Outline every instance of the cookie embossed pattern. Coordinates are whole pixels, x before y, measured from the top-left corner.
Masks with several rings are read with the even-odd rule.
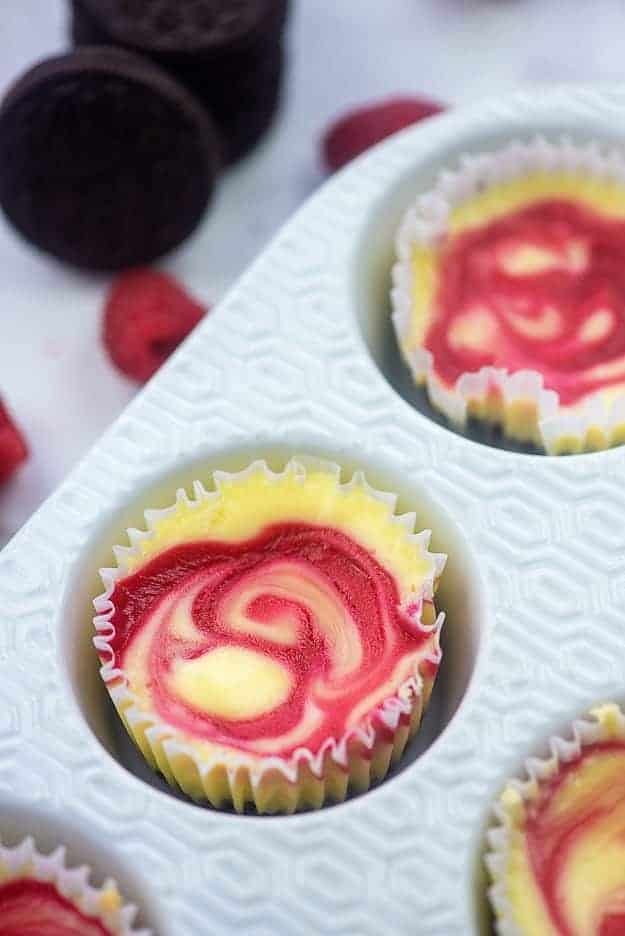
[[[403,366],[393,346],[388,296],[394,233],[415,192],[430,187],[439,169],[464,152],[480,152],[539,134],[615,144],[624,91],[557,90],[527,94],[446,115],[396,136],[337,175],[307,204],[60,488],[7,547],[0,558],[2,625],[0,629],[0,801],[64,816],[70,829],[82,824],[148,881],[159,933],[189,936],[210,930],[219,936],[239,931],[259,936],[332,932],[440,936],[489,933],[482,859],[490,807],[508,776],[517,774],[529,751],[603,698],[623,699],[622,624],[625,601],[622,473],[625,468],[623,448],[558,459],[490,448],[437,424],[424,401],[402,385]],[[400,494],[399,511],[416,510],[419,528],[433,529],[432,549],[449,555],[437,602],[446,614],[442,667],[423,726],[395,771],[373,789],[340,804],[293,816],[269,817],[215,810],[176,795],[141,766],[121,740],[91,646],[91,600],[101,591],[96,575],[127,528],[140,527],[144,507],[167,507],[177,489],[216,470],[236,471],[260,457],[278,471],[293,453],[302,451],[338,462],[347,476],[360,467],[374,487]]]

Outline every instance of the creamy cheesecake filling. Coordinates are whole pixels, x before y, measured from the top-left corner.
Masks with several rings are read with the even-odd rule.
[[[570,407],[601,391],[611,396],[625,387],[625,220],[604,214],[599,206],[565,197],[545,198],[489,218],[485,205],[480,208],[487,220],[477,224],[480,215],[463,217],[435,251],[416,248],[414,257],[415,307],[411,346],[420,345],[432,353],[432,369],[443,384],[452,388],[460,376],[491,366],[513,372],[530,370],[543,375],[545,387],[558,393],[561,406]]]
[[[0,884],[0,933],[4,936],[111,936],[111,931],[94,917],[85,914],[69,900],[60,894],[53,884],[29,878],[18,878]]]
[[[506,874],[506,886],[513,917],[521,933],[531,936],[619,936],[625,932],[625,742],[606,741],[585,746],[577,758],[561,766],[552,778],[540,783],[532,800],[523,807],[523,814],[513,834]]]
[[[402,595],[398,582],[375,554],[342,530],[310,523],[285,522],[268,525],[249,540],[198,541],[171,546],[116,583],[113,598],[115,610],[111,620],[115,633],[109,644],[138,702],[188,739],[205,741],[257,755],[291,756],[301,746],[315,752],[330,738],[340,739],[399,689],[411,676],[435,676],[440,654],[432,625],[436,616],[432,601],[417,593]]]

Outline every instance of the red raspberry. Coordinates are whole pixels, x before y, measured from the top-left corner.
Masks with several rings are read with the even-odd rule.
[[[0,483],[7,481],[14,473],[22,462],[29,456],[28,447],[24,437],[12,419],[4,404],[0,400]]]
[[[163,273],[148,269],[138,269],[124,273],[115,280],[105,305],[103,325],[103,341],[113,362],[122,373],[139,382],[147,381],[197,324],[207,310],[191,298],[173,278]]]
[[[334,122],[324,134],[321,145],[324,164],[330,172],[337,170],[372,146],[394,133],[410,125],[442,112],[445,108],[441,104],[427,99],[407,96],[389,99],[362,107],[348,113]]]

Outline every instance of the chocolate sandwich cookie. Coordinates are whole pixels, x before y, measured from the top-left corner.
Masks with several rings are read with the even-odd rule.
[[[70,12],[69,29],[72,40],[75,45],[87,45],[110,44],[113,40],[105,34],[82,3],[71,1],[70,8]]]
[[[290,0],[185,0],[184,4],[176,0],[78,0],[70,0],[80,28],[88,29],[89,41],[99,35],[101,41],[109,41],[140,52],[161,57],[161,62],[171,64],[204,55],[210,58],[220,54],[228,55],[243,51],[260,43],[277,38],[285,26]]]
[[[212,62],[187,63],[176,68],[175,75],[195,96],[205,104],[221,133],[224,161],[231,164],[246,154],[262,136],[271,123],[277,111],[281,90],[284,59],[284,54],[281,42],[276,42],[269,47],[266,43],[262,50],[254,49]]]
[[[219,3],[197,0],[180,4],[175,0],[133,0],[72,0],[71,32],[74,43],[115,43],[147,55],[159,65],[167,69],[206,106],[221,132],[224,161],[232,162],[244,155],[267,129],[278,108],[284,57],[282,40],[289,7],[288,0],[230,0]]]
[[[180,244],[196,228],[210,198],[218,165],[219,144],[209,116],[186,90],[143,57],[107,47],[85,47],[73,53],[46,60],[27,72],[9,91],[0,108],[0,204],[8,218],[23,236],[59,259],[88,269],[111,270],[147,263]]]

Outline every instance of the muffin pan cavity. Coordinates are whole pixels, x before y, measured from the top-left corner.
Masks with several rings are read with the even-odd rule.
[[[172,472],[153,478],[95,531],[72,572],[66,587],[62,614],[64,629],[60,644],[60,663],[85,723],[102,746],[125,770],[156,788],[194,807],[192,800],[173,790],[161,777],[150,770],[130,740],[99,677],[99,662],[93,648],[93,598],[103,591],[97,569],[112,564],[112,545],[127,543],[128,527],[145,528],[144,509],[167,507],[175,501],[177,491],[183,487],[191,497],[193,481],[200,480],[209,491],[212,487],[212,474],[214,470],[240,471],[256,459],[264,459],[273,471],[280,472],[293,455],[311,456],[341,465],[341,481],[347,481],[358,468],[364,471],[367,481],[378,490],[391,491],[398,496],[396,514],[414,512],[417,518],[415,530],[432,529],[431,551],[444,553],[449,557],[437,594],[437,606],[446,616],[441,639],[443,659],[432,697],[419,732],[408,746],[399,764],[390,773],[383,783],[410,768],[443,732],[460,706],[469,687],[486,639],[489,623],[488,603],[481,571],[466,538],[448,510],[415,479],[408,479],[382,459],[362,461],[354,451],[333,450],[309,440],[306,450],[303,445],[288,446],[266,443],[192,458]]]
[[[387,382],[408,404],[434,422],[457,434],[465,435],[474,441],[497,448],[530,454],[545,454],[542,449],[529,442],[519,442],[504,436],[499,428],[471,418],[464,430],[450,422],[429,400],[425,385],[417,385],[400,352],[397,336],[391,320],[391,271],[396,260],[395,239],[405,213],[420,195],[430,192],[442,168],[456,171],[463,156],[501,151],[509,141],[531,141],[538,135],[555,144],[564,138],[581,146],[594,141],[606,146],[619,144],[623,141],[602,127],[600,132],[578,130],[569,123],[555,121],[553,126],[533,127],[531,132],[497,128],[494,132],[477,132],[473,126],[462,138],[456,138],[451,146],[442,148],[433,157],[426,152],[404,176],[400,177],[377,202],[355,246],[353,261],[351,265],[358,326],[372,359]]]
[[[136,930],[149,929],[153,936],[173,936],[159,907],[158,899],[142,873],[142,869],[133,866],[132,851],[123,840],[119,843],[107,842],[97,835],[97,830],[86,826],[80,815],[80,809],[56,808],[27,803],[22,799],[4,795],[0,796],[0,841],[4,847],[13,848],[29,837],[33,839],[37,852],[48,856],[62,846],[65,850],[65,867],[71,870],[85,865],[90,869],[89,884],[99,889],[108,879],[114,879],[125,904],[133,904],[138,909],[133,924]]]
[[[619,88],[534,91],[436,117],[391,139],[333,177],[304,207],[53,496],[0,555],[0,730],[2,790],[44,810],[60,804],[72,829],[77,816],[106,857],[117,842],[133,869],[149,868],[148,910],[161,913],[154,929],[186,936],[210,930],[213,935],[298,936],[332,931],[371,936],[377,933],[482,936],[476,908],[484,899],[484,883],[475,872],[491,803],[508,777],[517,775],[534,745],[599,701],[623,699],[625,594],[625,448],[568,458],[534,457],[485,445],[441,427],[402,386],[399,355],[389,356],[388,291],[394,227],[415,190],[458,155],[537,134],[615,141],[625,105],[625,91]],[[165,794],[153,774],[136,760],[105,694],[92,647],[92,598],[102,590],[96,574],[127,527],[141,526],[143,509],[171,504],[176,488],[217,469],[234,470],[261,456],[278,468],[295,452],[327,457],[350,470],[363,467],[370,484],[400,494],[400,510],[416,509],[420,526],[434,529],[433,548],[450,554],[438,597],[448,619],[443,632],[444,664],[422,729],[396,773],[371,791],[340,805],[289,817],[235,816]]]

